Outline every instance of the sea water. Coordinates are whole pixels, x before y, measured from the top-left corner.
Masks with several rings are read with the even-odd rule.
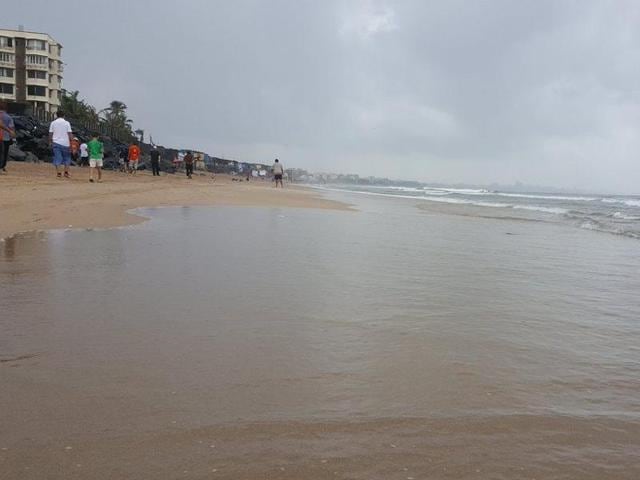
[[[449,208],[449,213],[464,213],[479,216],[501,218],[507,216],[513,219],[545,221],[552,223],[562,223],[579,228],[593,230],[640,239],[640,195],[626,195],[576,194],[505,192],[483,189],[432,187],[419,187],[319,185],[313,187],[330,191],[343,191],[367,195],[382,196],[420,200],[424,209],[438,206],[443,209]]]

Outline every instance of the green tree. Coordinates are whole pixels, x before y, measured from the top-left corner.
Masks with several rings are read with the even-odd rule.
[[[124,136],[133,137],[133,121],[127,117],[127,105],[123,102],[117,100],[113,100],[108,107],[105,108],[100,111],[104,124],[112,134],[122,138]]]
[[[65,113],[67,117],[73,120],[78,121],[86,125],[99,122],[99,117],[95,108],[87,103],[84,99],[79,99],[79,91],[71,91],[63,90],[61,100],[61,108]]]

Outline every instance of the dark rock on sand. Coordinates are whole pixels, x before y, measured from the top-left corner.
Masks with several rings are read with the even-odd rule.
[[[27,154],[14,144],[12,144],[9,148],[9,158],[10,158],[15,161],[25,161]]]

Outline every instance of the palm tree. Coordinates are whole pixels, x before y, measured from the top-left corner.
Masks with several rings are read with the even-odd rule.
[[[126,116],[127,105],[123,102],[116,100],[110,102],[109,107],[104,108],[99,112],[105,114],[105,116],[114,116],[112,117]]]
[[[133,121],[126,116],[127,105],[123,102],[117,100],[113,100],[108,107],[101,110],[100,113],[102,115],[105,126],[112,132],[112,135],[121,136],[126,136],[130,137],[133,136]]]
[[[84,124],[92,123],[96,123],[98,119],[98,115],[94,107],[90,105],[84,100],[79,100],[79,91],[72,91],[62,90],[61,104],[61,108],[69,118],[80,122]]]

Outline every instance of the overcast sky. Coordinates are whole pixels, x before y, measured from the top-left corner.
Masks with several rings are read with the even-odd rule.
[[[211,154],[241,160],[269,162],[278,156],[287,167],[443,182],[540,184],[590,190],[640,193],[640,2],[633,0],[430,1],[172,0],[24,0],[2,3],[2,26],[48,32],[64,45],[65,88],[76,91],[99,107],[114,99],[125,101],[137,126],[152,134],[157,143],[203,150]]]

